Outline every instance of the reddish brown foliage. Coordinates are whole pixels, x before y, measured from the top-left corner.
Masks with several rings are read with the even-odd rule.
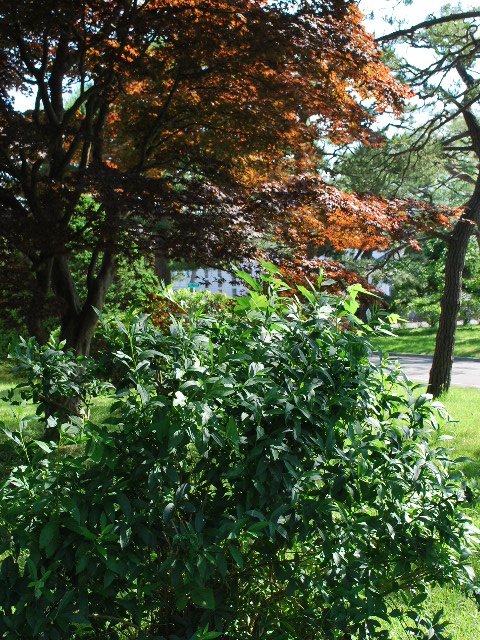
[[[115,257],[133,243],[159,251],[166,257],[180,256],[206,265],[250,256],[259,239],[265,236],[304,253],[328,240],[335,246],[385,246],[390,238],[405,234],[413,239],[417,224],[425,225],[414,203],[392,203],[346,195],[312,177],[319,163],[318,138],[327,138],[336,143],[354,140],[376,144],[380,141],[371,126],[377,114],[400,107],[408,91],[395,82],[382,62],[374,41],[362,27],[361,16],[353,0],[300,0],[294,4],[261,0],[90,0],[81,3],[62,0],[12,3],[0,0],[0,230],[7,242],[26,257],[39,286],[39,308],[52,290],[63,300],[65,337],[73,346],[83,339],[85,326],[97,322],[91,307],[101,308],[115,268]],[[91,252],[86,300],[79,300],[69,267],[69,256],[87,250]],[[14,111],[9,91],[34,92],[36,108],[24,114]],[[90,194],[92,205],[79,212],[81,194]]]
[[[262,184],[254,194],[254,200],[249,206],[252,216],[263,217],[263,224],[270,229],[272,236],[306,256],[327,243],[337,250],[356,249],[368,250],[375,249],[385,249],[394,241],[405,242],[418,249],[417,238],[420,230],[427,233],[449,224],[459,211],[409,199],[386,200],[377,196],[345,193],[310,174],[303,174],[279,183]]]

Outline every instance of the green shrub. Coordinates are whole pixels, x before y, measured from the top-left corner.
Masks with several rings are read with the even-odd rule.
[[[8,353],[10,343],[15,343],[18,338],[18,330],[10,327],[5,322],[0,319],[0,357],[1,359],[5,358]]]
[[[11,434],[24,457],[2,488],[0,514],[0,637],[6,640],[21,638],[80,638],[197,640],[213,638],[294,640],[387,638],[390,618],[402,618],[412,638],[446,638],[440,614],[431,621],[420,612],[429,584],[451,582],[476,590],[467,560],[474,546],[472,523],[457,509],[467,496],[437,435],[440,407],[424,396],[414,400],[411,389],[395,371],[378,371],[368,360],[369,346],[363,333],[369,330],[355,316],[357,287],[344,300],[336,302],[302,288],[305,303],[280,297],[282,284],[264,275],[270,294],[255,284],[249,298],[240,299],[235,317],[226,322],[215,316],[191,316],[188,323],[173,318],[169,335],[156,330],[144,316],[127,328],[121,323],[99,366],[103,376],[111,368],[120,373],[110,419],[99,425],[86,420],[79,431],[63,425],[61,443],[28,440],[26,431]]]
[[[440,316],[440,302],[437,296],[426,296],[424,297],[419,297],[414,299],[413,304],[413,310],[416,316],[427,322],[432,327],[436,327],[438,324]]]
[[[461,305],[458,316],[460,320],[462,320],[465,325],[470,324],[474,320],[478,320],[480,317],[480,302],[477,298],[477,296],[467,293],[462,293]]]

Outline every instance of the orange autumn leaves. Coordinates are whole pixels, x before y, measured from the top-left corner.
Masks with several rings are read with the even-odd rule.
[[[327,244],[340,251],[351,249],[369,250],[374,249],[384,250],[394,241],[408,244],[414,248],[418,248],[417,236],[422,233],[431,233],[450,224],[452,218],[461,212],[444,207],[439,207],[409,199],[385,199],[367,194],[347,194],[313,175],[306,174],[262,185],[252,196],[253,200],[248,208],[252,216],[263,217],[263,223],[269,230],[274,239],[306,256],[318,253],[318,249]]]
[[[181,258],[207,264],[243,258],[268,239],[281,252],[286,247],[307,258],[326,242],[339,249],[385,247],[393,238],[415,243],[415,234],[444,222],[444,213],[410,201],[391,201],[345,194],[317,179],[321,158],[319,141],[381,143],[373,125],[380,112],[400,109],[409,90],[393,80],[371,36],[365,32],[354,0],[299,0],[294,3],[267,0],[101,0],[12,3],[0,0],[0,79],[6,89],[32,90],[37,96],[37,108],[25,114],[13,112],[7,99],[0,101],[1,152],[0,168],[8,186],[0,215],[5,235],[21,249],[28,247],[33,261],[79,249],[126,251],[135,242],[144,250],[160,249],[165,258]],[[88,193],[96,205],[79,219],[77,206],[81,194]]]
[[[123,92],[118,95],[118,104],[110,115],[112,142],[110,151],[119,161],[151,172],[181,170],[190,164],[197,172],[232,174],[241,162],[253,154],[261,156],[267,166],[281,161],[287,155],[298,155],[308,144],[310,156],[319,155],[314,143],[320,137],[328,137],[335,142],[354,140],[378,142],[378,137],[371,128],[375,115],[387,109],[400,107],[407,90],[396,83],[382,63],[376,46],[361,24],[361,16],[353,3],[321,3],[298,3],[298,11],[286,11],[273,3],[245,0],[234,2],[157,1],[146,4],[143,11],[145,34],[151,41],[143,46],[143,58],[127,68],[122,78]],[[370,108],[364,107],[363,100],[370,100]]]

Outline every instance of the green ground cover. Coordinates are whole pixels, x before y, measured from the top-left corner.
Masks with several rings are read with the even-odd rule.
[[[376,339],[375,344],[379,346],[383,352],[390,353],[398,353],[426,355],[433,355],[434,351],[436,334],[436,328],[410,328],[398,329],[393,332],[397,335],[390,337],[388,336]],[[456,357],[463,357],[480,358],[480,325],[464,325],[457,327],[455,350]]]
[[[454,457],[468,457],[471,461],[463,464],[463,471],[469,479],[480,481],[480,390],[466,389],[456,387],[450,390],[447,396],[442,399],[455,422],[448,425],[443,429],[443,435],[451,435],[453,438],[451,442]],[[449,586],[433,588],[429,599],[426,604],[426,611],[433,613],[443,607],[446,619],[450,621],[449,631],[453,640],[477,640],[480,636],[480,615],[473,601]],[[0,466],[3,467],[1,475],[15,463],[15,454],[8,441],[0,436]],[[90,416],[94,420],[102,420],[108,411],[111,400],[107,397],[97,399]],[[0,364],[0,395],[17,382],[10,372],[8,366]],[[5,401],[0,400],[0,420],[7,426],[14,427],[15,417]],[[480,529],[480,504],[465,510]],[[401,627],[393,625],[394,640],[407,640],[407,636]],[[477,574],[480,574],[480,554],[471,562]],[[34,416],[34,406],[24,408],[27,414]],[[35,429],[35,421],[32,421],[32,428]],[[419,388],[419,393],[424,391],[424,388]]]
[[[462,465],[465,476],[473,480],[480,481],[480,390],[455,387],[451,387],[448,393],[442,400],[450,414],[457,421],[449,425],[443,430],[444,435],[449,435],[453,436],[451,443],[453,451],[453,457],[466,457],[472,461]],[[448,630],[452,634],[452,640],[478,640],[480,636],[480,613],[477,609],[472,599],[468,599],[462,594],[450,587],[435,587],[427,604],[428,611],[432,612],[444,607],[445,617],[452,623]],[[464,510],[473,520],[476,526],[480,528],[480,504],[473,508]],[[480,573],[480,557],[478,554],[472,563],[477,575]],[[399,633],[398,640],[407,637]]]

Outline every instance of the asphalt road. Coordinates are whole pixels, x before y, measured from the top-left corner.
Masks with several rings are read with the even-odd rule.
[[[480,360],[471,358],[455,358],[453,366],[451,384],[454,386],[480,388]],[[402,368],[410,380],[417,382],[427,383],[433,357],[429,356],[400,354],[390,354],[390,359],[399,361]],[[378,364],[379,361],[378,356],[373,356],[371,360]]]

